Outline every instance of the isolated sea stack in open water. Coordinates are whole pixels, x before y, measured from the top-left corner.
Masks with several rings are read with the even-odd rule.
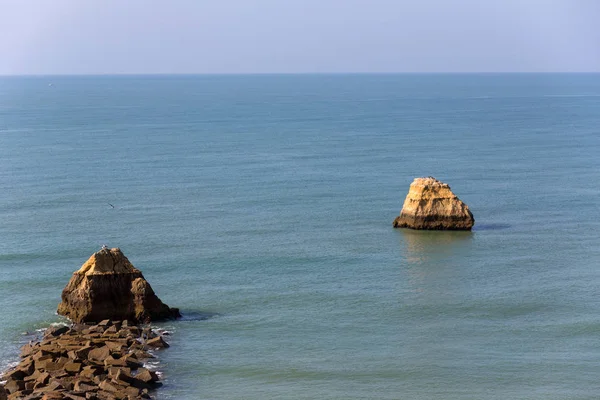
[[[394,228],[407,228],[423,230],[470,230],[474,224],[474,218],[467,205],[460,200],[451,190],[448,184],[442,182],[432,177],[415,178],[411,185],[400,214],[393,222]]]
[[[135,323],[139,323],[180,317],[178,309],[169,307],[158,298],[149,284],[143,276],[140,270],[136,269],[124,255],[119,248],[105,248],[93,254],[73,276],[62,292],[62,300],[58,307],[58,313],[67,317],[76,323],[89,322],[99,322],[106,319],[117,320],[127,320]]]

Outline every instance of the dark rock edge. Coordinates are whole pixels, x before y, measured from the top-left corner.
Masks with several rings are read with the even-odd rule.
[[[394,228],[406,228],[418,230],[445,230],[466,231],[470,231],[474,224],[474,219],[471,213],[469,212],[471,218],[440,216],[435,215],[424,217],[426,218],[401,215],[395,218],[393,225]]]

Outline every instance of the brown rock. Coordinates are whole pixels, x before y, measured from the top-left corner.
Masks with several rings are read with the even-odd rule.
[[[467,205],[460,200],[451,190],[448,184],[439,181],[432,177],[416,178],[412,183],[400,214],[393,222],[394,228],[406,228],[426,230],[470,230],[474,224],[474,218]]]
[[[45,332],[44,337],[56,337],[68,332],[69,331],[69,327],[65,326],[61,326],[57,327],[52,327],[48,328]]]
[[[25,384],[25,390],[29,390],[33,391],[34,387],[36,382],[34,381],[26,381]]]
[[[97,376],[102,375],[104,371],[105,370],[101,367],[97,365],[92,365],[84,367],[80,374],[80,377],[90,379],[90,380]]]
[[[21,353],[20,355],[22,359],[31,355],[36,351],[37,343],[36,344],[28,343],[21,348]]]
[[[135,326],[125,326],[125,324],[123,329],[125,332],[125,330],[129,332],[133,335],[137,337],[139,337],[140,336],[142,331],[139,327]]]
[[[62,378],[57,380],[67,391],[73,390],[74,386],[74,382],[76,378],[77,377],[71,376],[66,376]]]
[[[99,383],[101,382],[107,378],[107,374],[103,374],[105,373],[98,375],[97,375],[93,377],[93,382],[97,385],[101,384]]]
[[[120,358],[122,358],[126,363],[128,368],[135,369],[142,367],[143,363],[139,361],[137,357],[136,357],[132,354],[128,354]]]
[[[123,358],[115,359],[114,357],[110,356],[104,360],[104,363],[105,367],[112,367],[110,366],[117,367],[126,367],[128,366],[127,361]]]
[[[114,393],[106,391],[98,391],[95,396],[97,399],[102,400],[117,400],[117,398]]]
[[[132,378],[130,368],[124,367],[110,367],[108,373],[108,377],[112,379],[117,381],[130,382]]]
[[[65,371],[71,374],[76,374],[80,372],[82,368],[82,364],[77,362],[67,362],[64,366]]]
[[[117,327],[113,325],[106,329],[103,334],[105,335],[116,334],[118,331]]]
[[[86,392],[79,393],[75,394],[77,393],[70,392],[65,394],[65,399],[72,400],[86,400],[85,393]]]
[[[134,349],[133,354],[138,360],[141,359],[146,359],[155,358],[155,356],[143,350],[135,350]]]
[[[154,371],[149,370],[145,368],[143,368],[136,374],[135,378],[145,383],[154,383],[158,381],[159,379],[157,375]]]
[[[134,267],[118,248],[103,249],[92,255],[73,276],[63,291],[62,300],[58,307],[58,313],[67,316],[74,322],[97,321],[108,319],[121,320],[129,320],[135,322],[140,322],[180,317],[178,309],[167,307],[156,295],[139,270]]]
[[[34,372],[29,376],[24,379],[24,381],[36,381],[43,372],[41,372],[38,370],[34,370]]]
[[[8,379],[4,385],[4,387],[8,392],[12,394],[25,389],[25,382],[21,380],[9,379]]]
[[[126,347],[126,343],[122,343],[114,341],[106,341],[105,344],[109,349],[112,353],[121,353]]]
[[[67,358],[62,358],[62,357],[57,360],[58,361],[50,362],[46,362],[45,367],[45,371],[50,372],[59,371],[63,369],[68,360]]]
[[[120,388],[118,388],[120,387],[107,379],[108,380],[103,380],[98,386],[100,389],[105,391],[112,392],[118,392]]]
[[[56,381],[51,381],[48,385],[49,390],[51,391],[55,391],[65,389],[64,387],[59,381],[55,380]]]
[[[105,362],[103,361],[111,355],[110,350],[107,346],[104,346],[90,350],[88,354],[88,358],[90,361],[103,362]]]
[[[52,353],[42,350],[38,350],[30,357],[37,362],[39,360],[52,359]]]
[[[46,392],[42,398],[42,400],[61,400],[65,398],[63,393],[58,391],[49,391],[51,392]]]
[[[98,400],[97,393],[95,392],[85,392],[86,400]]]
[[[20,369],[15,369],[11,371],[10,371],[5,374],[1,377],[5,380],[22,380],[29,375]]]
[[[37,383],[41,385],[47,385],[50,379],[50,374],[46,372],[43,372],[39,374],[35,381]]]
[[[74,386],[74,390],[78,392],[89,392],[97,390],[98,388],[93,382],[89,381],[75,381]]]
[[[169,347],[168,343],[164,341],[162,337],[160,336],[159,336],[154,338],[147,341],[146,345],[151,348],[165,348]]]
[[[134,399],[139,397],[140,395],[141,390],[132,386],[129,386],[125,388],[124,392],[128,397],[129,395],[129,399]]]
[[[8,396],[8,394],[6,390],[3,385],[0,385],[0,400],[7,400]]]
[[[26,396],[32,393],[31,392],[26,390],[24,390],[22,391],[18,391],[14,393],[10,393],[8,396],[8,400],[20,400],[24,398]]]

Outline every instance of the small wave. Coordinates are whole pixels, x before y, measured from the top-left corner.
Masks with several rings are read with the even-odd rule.
[[[496,223],[482,224],[476,223],[471,230],[476,231],[498,230],[508,229],[512,226],[510,224],[502,223]]]
[[[0,363],[0,375],[1,375],[5,372],[10,370],[18,366],[19,365],[19,361],[13,361],[7,362],[9,361],[4,361]],[[4,385],[6,382],[6,380],[0,380],[0,385]]]
[[[189,312],[181,311],[181,313],[182,317],[178,320],[183,322],[194,321],[198,321],[207,320],[221,315],[221,314],[214,312]]]
[[[49,326],[54,327],[66,326],[69,327],[70,325],[71,324],[64,322],[54,322],[49,324],[51,325]]]
[[[155,371],[157,371],[160,365],[160,363],[158,360],[154,359],[151,359],[143,363],[143,367],[150,370]],[[153,353],[151,352],[150,352],[151,354]]]

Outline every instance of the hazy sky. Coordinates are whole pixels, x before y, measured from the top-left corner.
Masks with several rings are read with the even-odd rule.
[[[600,71],[600,0],[169,0],[0,0],[0,74],[193,73],[346,72]]]

